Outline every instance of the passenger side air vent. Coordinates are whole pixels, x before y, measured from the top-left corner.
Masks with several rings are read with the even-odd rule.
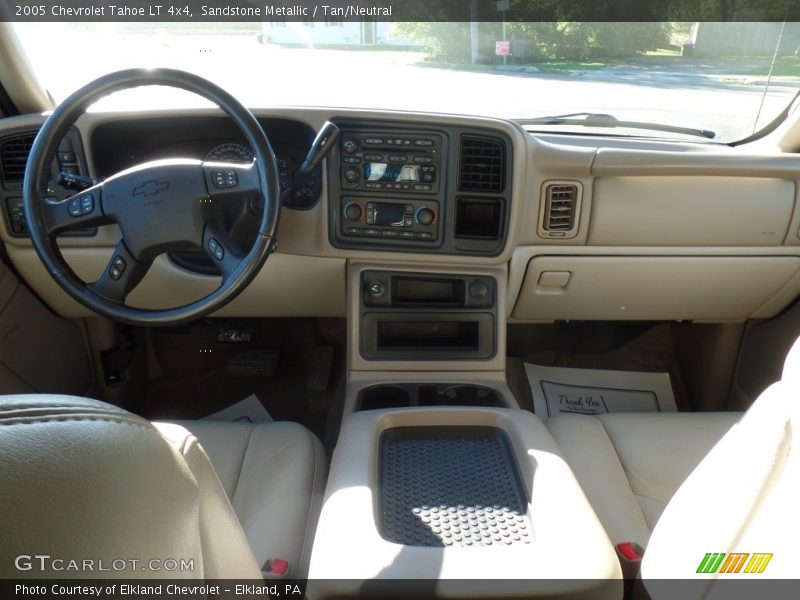
[[[505,160],[505,149],[502,143],[493,139],[464,136],[461,140],[460,159],[459,188],[463,191],[497,193],[502,191],[504,186]]]
[[[0,163],[2,166],[2,175],[4,183],[18,183],[23,181],[29,153],[33,144],[35,138],[35,134],[25,134],[20,136],[4,139],[0,145]]]
[[[578,216],[581,189],[579,184],[571,182],[558,182],[547,184],[544,189],[543,208],[543,214],[540,223],[540,233],[547,237],[574,237]]]

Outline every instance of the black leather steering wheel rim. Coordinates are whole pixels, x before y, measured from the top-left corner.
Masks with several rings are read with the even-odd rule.
[[[23,187],[23,202],[32,243],[45,268],[62,289],[74,299],[97,314],[125,323],[149,326],[176,325],[201,318],[223,307],[237,296],[256,276],[273,249],[280,215],[280,189],[277,161],[268,139],[254,115],[231,95],[218,86],[196,75],[173,69],[129,69],[105,75],[75,92],[57,107],[40,130],[30,152]],[[255,159],[253,188],[262,192],[263,206],[256,239],[252,246],[224,278],[221,286],[201,299],[179,307],[160,309],[139,309],[108,298],[94,290],[74,273],[62,256],[47,220],[45,195],[50,166],[62,138],[89,106],[104,96],[122,90],[149,85],[159,85],[182,89],[199,95],[213,102],[227,114],[239,128],[251,146]]]

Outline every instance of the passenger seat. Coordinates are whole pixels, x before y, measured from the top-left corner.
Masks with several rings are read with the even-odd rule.
[[[800,530],[797,508],[800,504],[800,339],[796,342],[786,360],[781,381],[766,389],[746,413],[635,413],[589,416],[563,413],[546,422],[613,543],[634,542],[646,548],[641,571],[644,580],[694,577],[705,553],[772,553],[766,576],[796,578],[796,532]]]
[[[644,548],[665,507],[678,489],[702,460],[741,417],[741,413],[611,413],[594,416],[561,413],[545,422],[613,543],[635,542]]]

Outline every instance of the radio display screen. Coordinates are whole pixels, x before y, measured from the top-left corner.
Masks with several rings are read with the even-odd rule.
[[[374,203],[374,217],[371,224],[378,226],[403,226],[405,215],[405,205],[394,203]]]
[[[419,182],[421,169],[420,165],[402,164],[396,164],[373,162],[366,162],[364,169],[365,177],[367,181],[378,182]]]

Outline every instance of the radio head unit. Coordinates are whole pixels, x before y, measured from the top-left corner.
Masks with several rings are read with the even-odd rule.
[[[437,194],[440,186],[441,154],[442,141],[440,135],[435,133],[415,134],[391,134],[346,132],[340,140],[340,153],[341,157],[340,174],[342,188],[346,190],[363,190],[376,193],[382,193]]]

